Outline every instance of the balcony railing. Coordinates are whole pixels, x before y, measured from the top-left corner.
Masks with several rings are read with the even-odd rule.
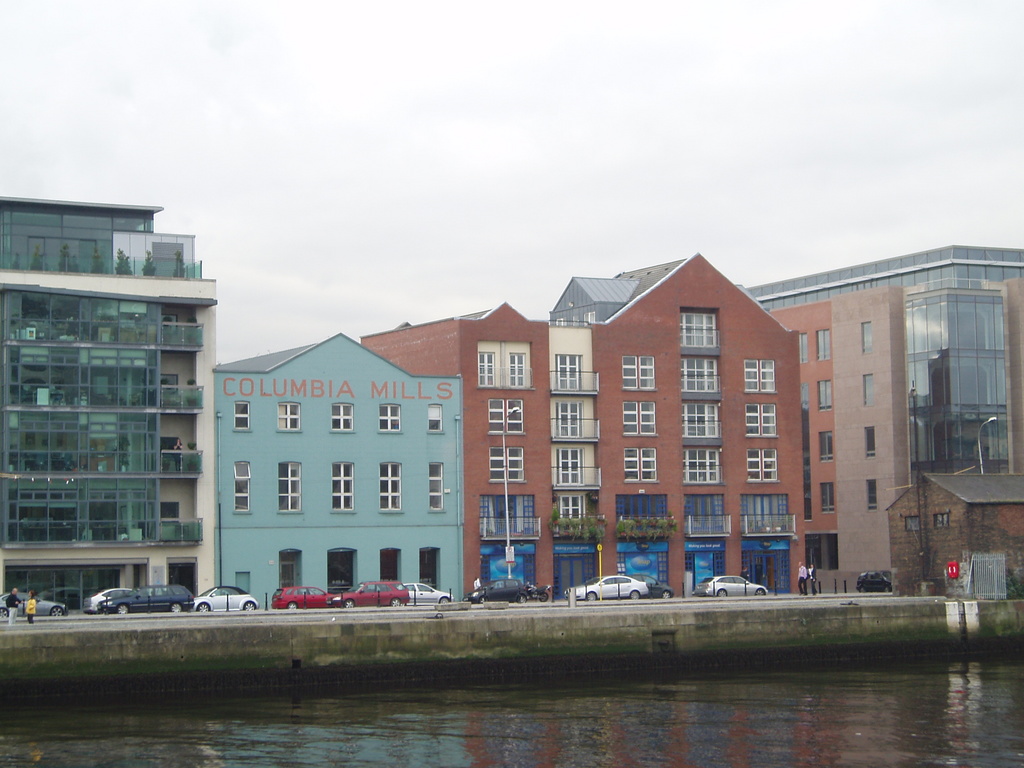
[[[541,518],[529,517],[509,517],[509,539],[539,539],[541,532]],[[506,521],[504,517],[483,517],[479,519],[481,539],[504,539],[506,535]]]
[[[552,371],[550,379],[551,391],[555,393],[596,394],[599,390],[599,376],[597,372],[585,371],[568,372],[564,371]]]
[[[600,438],[599,420],[587,418],[552,418],[551,423],[551,434],[552,440],[561,441],[587,441],[596,440]]]
[[[605,530],[605,521],[603,517],[589,516],[578,518],[559,518],[550,520],[549,527],[554,538],[569,539],[583,541],[599,541],[604,538]]]
[[[785,514],[777,515],[741,515],[742,535],[747,536],[796,534],[795,515]]]
[[[655,540],[668,538],[677,531],[678,523],[674,517],[670,516],[663,517],[620,517],[616,526],[616,534],[620,539],[641,541],[648,540]]]
[[[98,544],[150,542],[180,542],[194,543],[203,541],[203,519],[181,521],[155,520],[108,522],[92,520],[88,521],[10,521],[7,526],[7,544]]]
[[[724,515],[689,515],[685,517],[685,536],[690,537],[713,536],[727,536],[731,534],[731,516]]]
[[[705,421],[701,422],[683,421],[683,435],[684,439],[721,439],[721,422],[717,421]]]
[[[192,475],[202,473],[202,451],[189,450],[185,451],[161,450],[161,473],[168,474]]]
[[[715,330],[696,328],[683,328],[681,335],[681,346],[685,348],[698,348],[702,349],[715,348],[719,347],[719,332]]]
[[[697,377],[683,376],[681,382],[683,392],[692,394],[709,393],[719,394],[721,390],[720,376],[703,376]]]
[[[161,334],[160,343],[165,346],[186,347],[203,347],[203,324],[194,323],[164,322],[161,327]]]
[[[201,409],[203,405],[203,386],[195,386],[162,385],[161,390],[161,407],[165,409]]]
[[[601,468],[586,466],[573,468],[557,467],[552,467],[552,483],[556,489],[571,489],[575,488],[586,489],[598,489],[601,485]]]

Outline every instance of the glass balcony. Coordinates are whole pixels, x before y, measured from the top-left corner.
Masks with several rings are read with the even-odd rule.
[[[176,521],[134,520],[116,521],[91,520],[87,521],[28,520],[10,521],[7,525],[7,543],[24,544],[43,544],[96,543],[100,544],[146,542],[182,542],[195,543],[203,540],[203,519],[196,520]]]
[[[533,517],[509,517],[509,539],[539,539],[541,530],[541,519]],[[480,527],[480,539],[505,539],[506,522],[504,517],[483,517],[479,519]]]
[[[787,514],[771,515],[745,515],[741,515],[742,535],[746,536],[779,535],[788,535],[796,533],[795,516]]]
[[[186,347],[194,347],[201,348],[203,344],[203,325],[198,323],[164,322],[161,327],[161,335],[160,342],[163,346]]]
[[[731,516],[724,515],[686,515],[685,520],[685,536],[690,537],[712,536],[716,537],[727,536],[731,534]]]
[[[202,451],[189,450],[183,451],[161,450],[161,473],[175,475],[197,475],[202,473]]]
[[[166,409],[187,409],[194,410],[203,408],[203,386],[193,386],[163,385],[161,389],[161,408]]]
[[[177,521],[160,520],[160,542],[186,542],[191,543],[203,541],[203,519]]]

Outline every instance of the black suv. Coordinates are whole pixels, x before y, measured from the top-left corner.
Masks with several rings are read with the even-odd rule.
[[[509,579],[505,578],[487,582],[466,595],[463,599],[473,603],[482,603],[490,601],[505,602],[515,602],[524,603],[528,599],[524,583],[518,579]]]
[[[859,575],[857,581],[856,586],[857,592],[892,592],[892,584],[888,573],[875,571],[876,572],[864,572]]]
[[[153,585],[136,588],[125,594],[105,600],[96,608],[99,613],[112,613],[125,614],[135,612],[179,612],[193,609],[194,597],[188,589],[179,585]]]

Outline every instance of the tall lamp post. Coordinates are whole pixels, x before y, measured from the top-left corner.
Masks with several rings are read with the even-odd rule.
[[[981,441],[982,434],[984,427],[990,423],[998,421],[996,416],[992,416],[985,421],[979,428],[978,443],[978,450],[980,469],[980,474],[984,475],[984,462]]]
[[[512,578],[512,571],[515,560],[514,550],[511,544],[510,535],[510,515],[509,506],[508,475],[509,465],[506,444],[506,435],[508,428],[509,415],[521,413],[521,407],[516,406],[505,411],[502,435],[503,470],[504,487],[505,527],[506,539],[505,556],[508,578]]]

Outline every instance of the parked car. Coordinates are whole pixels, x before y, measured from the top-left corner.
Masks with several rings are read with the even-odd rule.
[[[652,576],[648,574],[637,574],[636,578],[643,581],[647,584],[649,592],[649,597],[654,598],[661,598],[666,599],[674,597],[674,590],[667,585],[662,583]]]
[[[193,610],[200,612],[223,611],[255,611],[258,607],[258,602],[254,597],[237,587],[233,586],[217,586],[206,590],[195,598]]]
[[[66,605],[45,598],[45,592],[37,596],[37,616],[62,616],[67,615],[68,611]],[[19,591],[19,596],[23,602],[18,607],[18,616],[25,616],[25,603],[28,599],[28,590],[23,593]],[[5,593],[0,598],[0,617],[6,618],[10,615],[5,605],[6,599],[9,593]]]
[[[98,606],[99,613],[113,613],[124,614],[136,612],[180,612],[190,610],[195,602],[191,591],[181,585],[149,585],[130,590],[125,594],[104,599]]]
[[[527,597],[524,583],[520,579],[508,578],[488,581],[464,596],[464,600],[477,604],[488,602],[510,602],[526,603]]]
[[[407,604],[410,596],[408,591],[401,582],[393,581],[373,581],[371,582],[362,582],[355,590],[346,592],[339,596],[333,596],[332,601],[336,607],[390,606],[395,607]]]
[[[716,596],[721,597],[730,596],[743,596],[747,595],[762,596],[767,595],[767,587],[751,582],[740,576],[718,576],[706,578],[696,585],[693,592],[693,596]]]
[[[451,595],[426,584],[420,583],[405,583],[404,586],[409,593],[409,603],[415,605],[424,605],[445,604],[451,602]]]
[[[632,577],[620,575],[596,577],[579,586],[566,590],[565,595],[569,596],[570,590],[574,590],[576,599],[592,601],[600,599],[637,599],[648,596],[650,592],[647,582]]]
[[[333,607],[331,600],[335,596],[318,587],[300,586],[279,588],[275,591],[271,599],[271,608],[275,609],[324,608]]]
[[[109,588],[94,594],[86,598],[83,602],[83,612],[87,614],[95,614],[99,613],[99,605],[105,600],[109,598],[120,597],[133,591],[127,588]]]
[[[892,584],[889,574],[885,572],[875,571],[861,573],[858,577],[856,584],[856,588],[858,592],[892,592]]]

